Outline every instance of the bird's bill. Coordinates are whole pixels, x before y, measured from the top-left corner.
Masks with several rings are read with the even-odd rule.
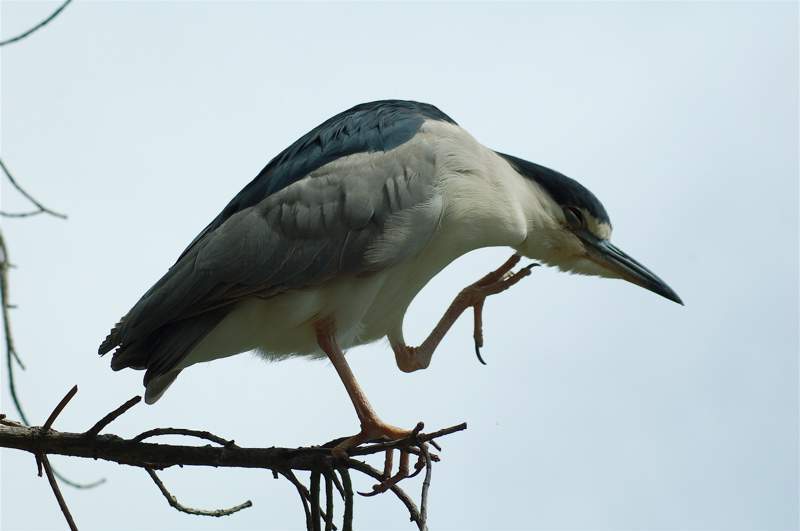
[[[633,258],[606,240],[602,240],[592,236],[586,235],[582,238],[589,252],[589,257],[600,266],[617,274],[620,278],[644,288],[674,302],[683,305],[681,298],[662,280],[655,274]]]

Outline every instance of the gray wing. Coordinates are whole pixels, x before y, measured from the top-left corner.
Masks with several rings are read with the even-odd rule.
[[[106,352],[118,346],[112,361],[115,370],[127,367],[148,369],[145,381],[169,371],[222,319],[236,302],[251,296],[267,297],[289,290],[318,285],[338,276],[366,274],[382,270],[415,255],[426,245],[438,225],[443,207],[432,148],[421,142],[412,141],[390,151],[354,154],[327,164],[289,186],[234,214],[218,227],[202,236],[142,298],[112,331],[101,347]]]

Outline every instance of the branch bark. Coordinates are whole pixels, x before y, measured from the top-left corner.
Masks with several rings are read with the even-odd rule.
[[[103,460],[145,469],[171,506],[185,513],[204,516],[226,516],[253,505],[249,500],[229,509],[201,510],[183,506],[167,489],[154,471],[174,466],[196,466],[270,469],[275,477],[283,476],[295,486],[301,499],[308,530],[337,529],[333,524],[333,488],[334,482],[344,501],[343,530],[352,529],[353,493],[349,470],[355,470],[385,483],[385,490],[391,490],[407,508],[411,519],[421,531],[426,529],[427,499],[432,463],[439,458],[429,453],[427,443],[435,444],[432,440],[466,429],[466,423],[425,434],[417,430],[409,437],[396,441],[370,444],[351,449],[347,458],[336,458],[331,454],[332,444],[295,448],[247,448],[238,446],[232,441],[206,431],[177,428],[160,428],[149,430],[129,439],[111,434],[100,434],[101,430],[138,403],[140,397],[135,397],[109,413],[83,433],[63,432],[52,429],[52,424],[78,390],[74,386],[54,409],[42,427],[33,427],[11,421],[0,415],[0,447],[30,452],[36,459],[37,465],[43,468],[70,528],[76,530],[75,523],[55,482],[48,455],[61,455]],[[427,470],[419,509],[409,496],[388,475],[353,457],[384,453],[395,449],[420,456]],[[151,443],[144,439],[163,435],[182,435],[218,444],[199,446]],[[297,477],[294,471],[309,471],[311,480],[310,490]],[[321,502],[321,477],[325,478],[325,507]],[[336,470],[342,475],[342,485],[335,477]]]
[[[160,469],[176,466],[198,466],[271,469],[280,470],[287,469],[308,471],[334,468],[341,463],[330,454],[330,449],[321,447],[281,448],[251,448],[235,446],[197,446],[150,443],[136,441],[137,437],[127,439],[111,434],[92,436],[85,433],[64,432],[21,425],[4,420],[0,424],[0,447],[16,449],[32,453],[70,456],[109,461],[124,465]],[[396,442],[374,444],[357,448],[350,452],[353,457],[382,453],[388,448],[401,448],[411,442],[404,439]],[[418,440],[422,442],[466,429],[466,423],[428,434],[420,434]],[[173,429],[159,429],[164,433],[178,433]],[[193,430],[179,430],[184,434]]]

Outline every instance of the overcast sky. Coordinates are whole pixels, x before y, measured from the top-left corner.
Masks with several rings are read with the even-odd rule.
[[[320,121],[359,102],[385,98],[415,99],[436,104],[486,145],[557,169],[581,181],[603,201],[615,224],[614,242],[662,276],[687,302],[684,308],[621,281],[576,277],[538,268],[520,287],[488,301],[485,312],[486,368],[472,354],[470,319],[461,320],[441,345],[429,370],[403,375],[384,342],[355,349],[347,359],[381,417],[409,428],[422,419],[431,429],[468,421],[469,430],[443,440],[442,461],[434,469],[430,511],[431,529],[646,530],[788,530],[798,526],[798,9],[796,4],[445,4],[441,5],[76,2],[42,32],[2,50],[2,157],[23,184],[51,207],[69,213],[68,222],[47,217],[2,221],[15,269],[11,272],[15,340],[29,368],[17,381],[30,418],[40,424],[71,385],[81,386],[55,427],[78,432],[142,389],[139,372],[114,373],[94,352],[110,327],[169,266],[189,241],[271,157]],[[299,360],[267,364],[249,354],[190,368],[156,406],[139,405],[110,428],[126,437],[159,425],[203,428],[254,446],[312,444],[356,432],[358,421],[330,363]],[[174,512],[141,470],[55,457],[57,467],[76,481],[108,477],[108,484],[91,491],[63,491],[82,530],[230,530],[301,529],[304,520],[292,486],[264,471],[170,469],[162,477],[184,504],[211,509],[253,499],[254,507],[226,519],[204,519]],[[1,528],[10,531],[63,529],[62,515],[29,455],[2,450]],[[418,297],[406,317],[406,339],[419,342],[459,289],[499,264],[510,251],[490,248],[464,257],[441,274]],[[412,529],[402,505],[389,495],[356,501],[357,529]],[[14,35],[43,18],[57,3],[2,2],[2,36]],[[15,210],[26,206],[3,181],[2,209]],[[1,411],[14,413],[4,382]],[[357,488],[367,489],[373,481],[359,478]]]

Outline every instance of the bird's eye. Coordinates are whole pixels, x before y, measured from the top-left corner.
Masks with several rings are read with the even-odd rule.
[[[574,207],[564,207],[564,213],[565,217],[569,226],[574,229],[578,229],[585,228],[586,225],[584,217],[582,213],[578,208]]]

